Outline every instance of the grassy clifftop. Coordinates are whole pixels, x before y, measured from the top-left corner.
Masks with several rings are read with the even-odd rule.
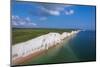
[[[44,34],[46,34],[50,32],[56,32],[60,33],[65,32],[71,32],[72,30],[76,30],[74,29],[55,29],[41,28],[13,28],[12,31],[12,44],[17,44],[15,43],[23,42],[36,37],[40,36]]]

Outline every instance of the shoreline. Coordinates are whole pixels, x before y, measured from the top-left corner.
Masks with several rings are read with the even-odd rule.
[[[27,60],[27,62],[31,60],[33,58],[38,57],[43,53],[45,53],[49,50],[57,46],[60,46],[58,45],[54,45],[50,47],[49,46],[48,50],[46,49],[35,52],[34,52],[27,56],[18,58],[14,61],[12,61],[13,63],[13,65],[23,65]]]
[[[45,48],[43,48],[43,47],[40,49],[39,47],[37,50],[29,52],[30,52],[24,55],[20,55],[18,57],[15,58],[12,58],[12,65],[20,65],[23,64],[26,61],[28,62],[31,58],[34,58],[40,55],[51,48],[54,48],[55,46],[60,46],[58,44],[61,44],[63,40],[66,38],[67,39],[67,37],[64,37],[62,38],[62,41],[56,43],[54,43],[52,45],[49,45],[50,46],[46,45],[44,46]],[[74,35],[80,31],[75,32],[72,32],[69,36],[68,38],[71,37],[72,35]],[[30,43],[27,43],[27,45]],[[65,35],[64,33],[63,35]],[[24,50],[25,51],[25,49]],[[41,37],[41,36],[40,36]],[[27,46],[26,46],[27,47]],[[47,46],[48,46],[48,47]],[[13,48],[14,49],[14,48]],[[21,50],[20,51],[21,51]],[[19,54],[20,54],[20,53]]]

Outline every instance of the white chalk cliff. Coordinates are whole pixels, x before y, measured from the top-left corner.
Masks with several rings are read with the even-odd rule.
[[[12,47],[12,60],[14,60],[20,57],[24,57],[28,55],[37,51],[43,50],[46,49],[46,50],[50,47],[54,46],[55,45],[59,45],[59,43],[62,43],[64,39],[73,35],[79,32],[80,31],[73,31],[69,33],[68,32],[64,32],[61,34],[53,32],[43,35],[40,36],[32,39],[25,42],[20,43],[16,44],[13,46]]]

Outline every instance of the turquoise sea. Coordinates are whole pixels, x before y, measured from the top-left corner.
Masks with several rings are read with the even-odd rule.
[[[80,32],[76,35],[72,36],[71,38],[67,39],[64,40],[64,43],[63,43],[58,46],[52,48],[46,51],[40,56],[36,58],[34,58],[29,61],[25,63],[25,65],[28,64],[33,64],[31,65],[38,64],[50,64],[61,63],[80,62],[95,61],[96,61],[96,36],[95,31],[82,31]]]

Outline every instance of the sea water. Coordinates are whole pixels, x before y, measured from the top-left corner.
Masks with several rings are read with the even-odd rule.
[[[82,62],[91,61],[95,61],[96,59],[96,35],[95,33],[97,32],[93,31],[82,31],[80,32],[76,35],[72,37],[69,39],[64,40],[64,44],[63,42],[60,46],[57,46],[46,51],[38,57],[36,58],[34,58],[29,61],[23,64],[49,64],[58,63],[62,63],[77,62]]]

